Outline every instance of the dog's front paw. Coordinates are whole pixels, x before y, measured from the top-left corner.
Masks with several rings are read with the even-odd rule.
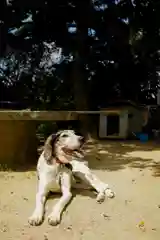
[[[33,226],[37,226],[41,224],[43,220],[43,215],[37,212],[33,213],[33,214],[28,220],[29,224]]]
[[[109,198],[114,198],[115,197],[115,193],[109,188],[108,187],[105,191],[105,195]]]
[[[51,213],[48,217],[48,223],[53,226],[55,226],[59,224],[61,219],[61,217],[59,213]]]
[[[105,198],[105,192],[103,191],[101,192],[99,192],[96,199],[97,202],[100,203],[104,202]]]
[[[110,198],[114,198],[115,197],[115,193],[109,188],[108,188],[104,191],[102,191],[98,193],[97,198],[98,199],[96,199],[98,203],[100,203],[104,202],[105,198],[106,197]]]

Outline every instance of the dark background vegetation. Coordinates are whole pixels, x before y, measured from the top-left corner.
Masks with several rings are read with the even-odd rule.
[[[84,0],[36,0],[1,0],[0,5],[0,53],[1,57],[0,66],[0,102],[9,101],[20,104],[19,108],[43,109],[56,109],[60,110],[71,109],[84,110],[91,109],[95,110],[113,100],[118,99],[132,100],[138,103],[149,104],[155,104],[157,90],[159,86],[159,65],[160,43],[160,1],[148,0]],[[16,104],[14,108],[18,108]]]

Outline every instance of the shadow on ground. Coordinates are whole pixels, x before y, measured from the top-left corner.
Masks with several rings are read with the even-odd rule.
[[[97,141],[91,141],[87,143],[85,147],[86,157],[89,163],[89,167],[94,170],[99,170],[116,171],[124,169],[125,167],[129,167],[142,169],[147,168],[152,168],[154,177],[160,177],[160,144],[152,142],[144,143],[144,144],[137,141],[106,141],[101,140]],[[12,166],[4,165],[0,165],[0,170],[3,171],[18,171],[16,172],[35,171],[36,169],[36,165],[34,160],[34,164],[12,164]],[[41,152],[39,150],[39,155]]]
[[[145,143],[144,144],[137,141],[99,141],[95,142],[91,142],[86,145],[86,156],[89,163],[89,166],[93,169],[98,170],[102,170],[115,171],[123,169],[128,166],[133,168],[137,168],[141,169],[146,168],[152,168],[154,173],[154,176],[160,176],[160,145],[156,143],[151,142]]]

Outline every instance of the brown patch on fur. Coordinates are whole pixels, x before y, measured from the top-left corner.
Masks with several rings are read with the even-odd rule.
[[[56,163],[65,164],[69,163],[70,160],[72,160],[72,158],[83,158],[84,156],[84,155],[83,151],[79,149],[80,150],[72,150],[61,146],[56,144],[60,135],[61,132],[56,133],[58,134],[53,134],[48,137],[44,145],[44,157],[47,163],[47,164],[51,165]]]
[[[54,146],[54,145],[56,141],[59,136],[59,134],[53,134],[49,136],[46,141],[44,145],[44,157],[46,161],[48,164],[52,164],[53,162],[53,158],[55,157]]]

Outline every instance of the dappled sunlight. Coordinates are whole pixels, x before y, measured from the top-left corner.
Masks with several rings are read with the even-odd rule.
[[[128,157],[126,156],[137,158],[135,157],[139,157],[143,159],[148,159],[159,160],[160,156],[160,150],[154,150],[152,151],[134,151],[126,153],[127,154],[124,156]]]
[[[143,160],[139,161],[134,161],[131,165],[131,167],[138,168],[150,168],[152,170],[153,174],[153,176],[158,177],[160,177],[160,150],[154,150],[150,151],[135,151],[127,153],[126,152],[126,157],[129,156],[129,157],[138,158],[140,157]]]
[[[84,152],[88,153],[92,152],[92,149],[86,149],[86,151]]]
[[[98,153],[101,154],[107,154],[109,152],[105,150],[99,150]]]
[[[142,170],[143,169],[150,169],[153,176],[160,177],[160,147],[158,144],[151,142],[145,143],[145,144],[138,141],[114,141],[94,140],[94,141],[86,143],[84,146],[85,153],[85,157],[89,164],[89,167],[93,170],[104,172],[105,171],[117,171],[122,170],[128,167]],[[26,163],[23,167],[15,166],[10,169],[8,166],[0,166],[0,171],[12,171],[25,172],[29,171],[34,172],[36,168],[35,164],[30,165]],[[43,149],[38,153],[40,154]],[[41,146],[37,149],[39,150]]]
[[[91,143],[90,144],[86,146],[86,157],[89,163],[89,165],[92,169],[97,170],[103,170],[114,171],[121,170],[127,167],[133,168],[137,168],[141,169],[146,168],[153,170],[153,175],[156,176],[160,176],[160,147],[158,144],[150,142],[145,144],[141,143],[138,141],[128,141],[124,142],[120,141],[106,141],[102,140],[104,141],[98,141]]]

